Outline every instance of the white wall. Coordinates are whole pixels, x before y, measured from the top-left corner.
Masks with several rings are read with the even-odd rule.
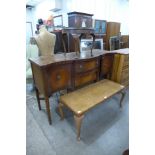
[[[33,31],[33,35],[34,34],[36,26],[34,25],[36,25],[35,16],[35,9],[33,8],[31,9],[26,9],[26,22],[32,22]]]
[[[93,19],[100,19],[109,21],[120,22],[121,24],[121,30],[122,34],[129,34],[129,27],[128,29],[129,21],[129,2],[128,0],[62,0],[63,2],[63,6],[64,18],[64,26],[68,26],[68,18],[67,13],[70,12],[74,11],[83,12],[87,13],[94,14]],[[100,2],[102,1],[102,3]]]
[[[34,35],[35,34],[36,26],[35,15],[34,17],[35,9],[34,8],[28,9],[27,7],[26,12],[26,44],[29,44],[30,42],[30,36],[31,38],[33,34]],[[29,22],[33,23],[32,24],[32,28],[31,29],[31,24]]]
[[[121,24],[121,33],[124,34],[129,34],[129,26],[128,28],[129,22],[129,2],[128,0],[61,0],[62,2],[62,10],[57,12],[53,12],[49,11],[53,6],[54,8],[54,0],[45,0],[36,6],[34,18],[36,22],[35,24],[37,23],[37,19],[41,18],[46,20],[51,14],[55,16],[55,15],[59,15],[62,14],[63,16],[63,24],[64,26],[68,26],[68,17],[67,13],[69,12],[76,11],[81,12],[94,14],[93,19],[100,19],[109,21],[120,22]]]
[[[36,8],[35,11],[35,15],[36,23],[38,19],[41,18],[44,20],[47,20],[48,18],[52,13],[53,12],[49,11],[53,6],[54,8],[54,0],[44,0],[44,1],[38,4],[35,8]]]

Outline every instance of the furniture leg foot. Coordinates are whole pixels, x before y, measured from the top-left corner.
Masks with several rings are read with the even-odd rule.
[[[125,96],[125,92],[121,92],[122,98],[121,96],[120,103],[120,108],[122,108],[122,102]]]
[[[80,141],[80,132],[82,120],[84,116],[85,115],[78,116],[74,115],[75,122],[77,131],[77,140]]]
[[[63,104],[61,103],[60,102],[58,106],[59,112],[61,119],[62,121],[64,119],[64,115],[63,111],[62,107],[63,109]]]
[[[39,92],[37,88],[35,88],[37,101],[38,103],[38,107],[40,111],[41,109],[40,99],[39,96]]]
[[[46,96],[45,96],[46,108],[47,113],[48,117],[49,124],[51,125],[52,124],[51,117],[50,107],[49,102],[49,98]]]

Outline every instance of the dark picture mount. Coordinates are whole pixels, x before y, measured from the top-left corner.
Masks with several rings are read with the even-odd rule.
[[[95,23],[94,27],[96,35],[97,34],[105,34],[106,32],[107,23],[106,20],[101,20],[95,19]]]

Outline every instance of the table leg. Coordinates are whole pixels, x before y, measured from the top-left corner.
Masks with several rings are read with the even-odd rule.
[[[52,124],[51,117],[50,106],[49,101],[49,97],[45,96],[46,108],[47,113],[48,117],[49,124]]]
[[[62,107],[63,109],[63,104],[61,103],[59,103],[58,107],[61,118],[62,121],[64,119],[64,115],[63,111]]]
[[[75,122],[77,131],[77,140],[80,141],[80,132],[82,120],[84,116],[85,115],[78,116],[74,115]]]
[[[122,102],[125,96],[125,92],[120,92],[122,96],[121,95],[120,104],[120,108],[122,108]]]
[[[36,96],[38,104],[38,107],[40,111],[41,109],[40,100],[39,96],[39,92],[37,88],[35,86]]]

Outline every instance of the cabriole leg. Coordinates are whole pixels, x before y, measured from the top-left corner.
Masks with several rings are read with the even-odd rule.
[[[78,116],[74,115],[75,122],[77,131],[77,140],[80,141],[80,135],[81,125],[84,115]]]

